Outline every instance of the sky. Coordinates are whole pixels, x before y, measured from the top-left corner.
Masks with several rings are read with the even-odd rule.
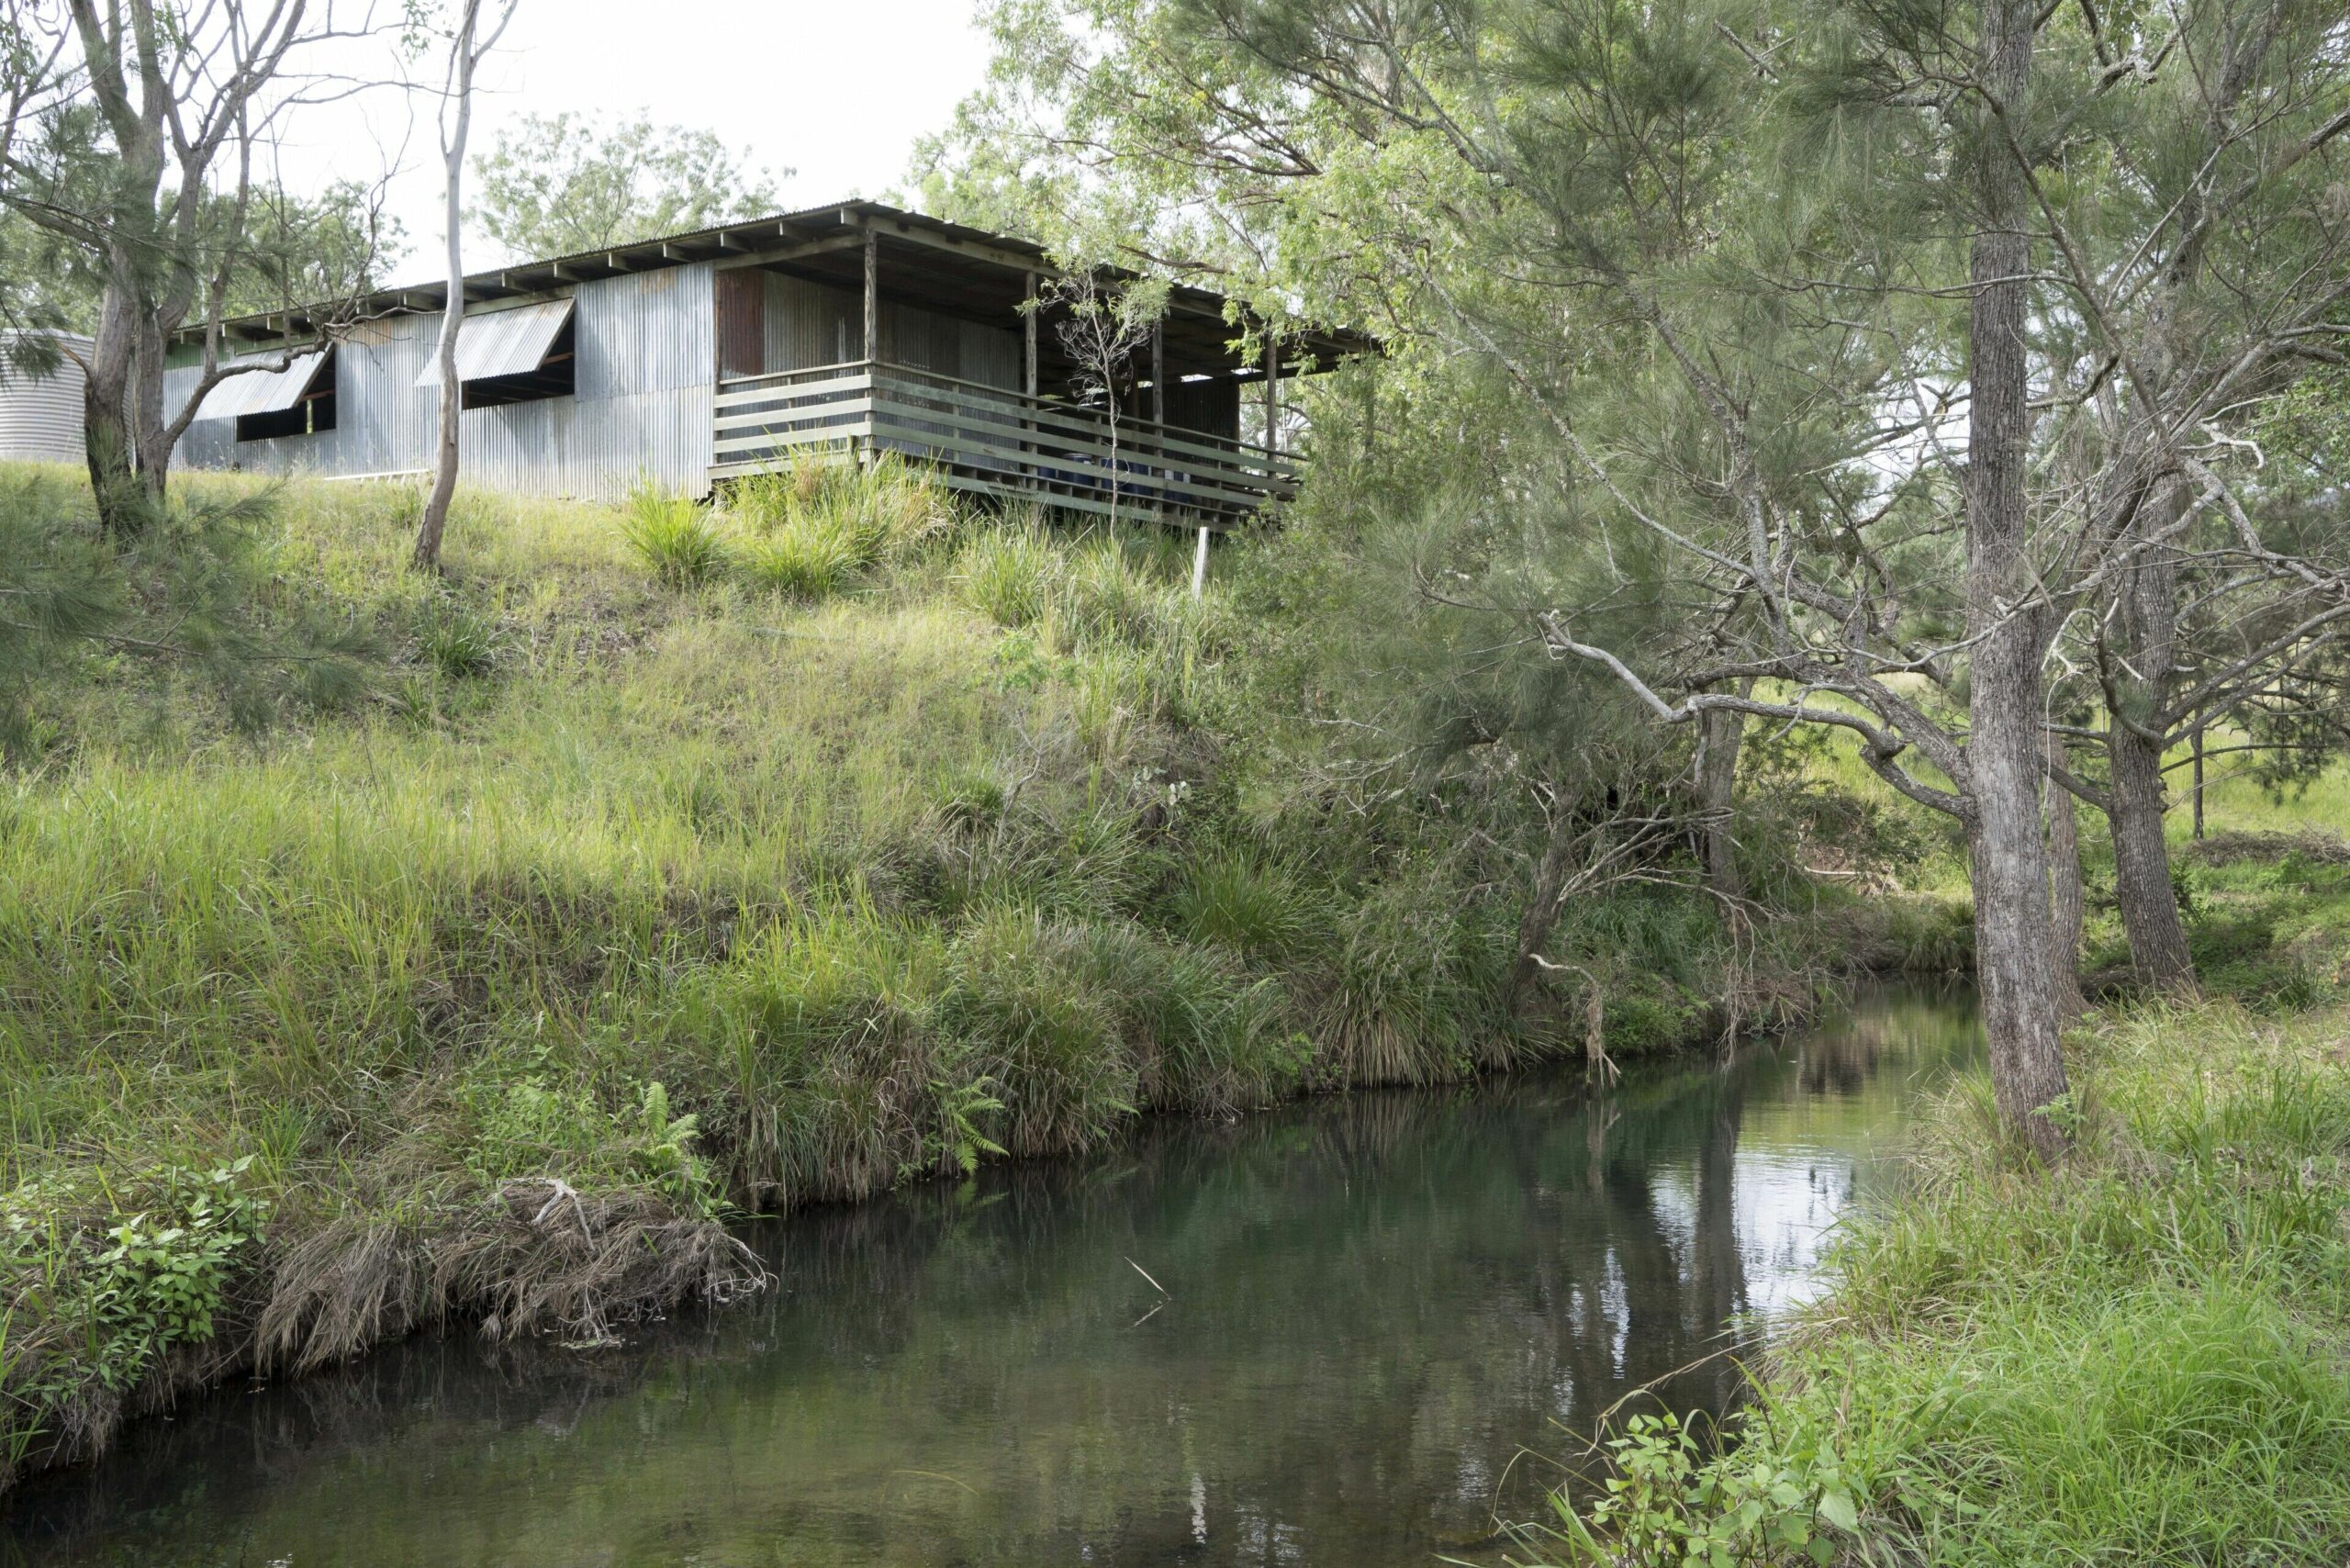
[[[958,101],[980,84],[987,58],[969,0],[523,0],[496,57],[484,69],[470,147],[487,150],[501,125],[524,113],[591,112],[611,118],[645,110],[655,121],[711,129],[757,165],[797,172],[778,185],[787,210],[855,196],[876,196],[904,181],[915,139],[946,126]],[[303,108],[286,121],[278,155],[280,175],[290,189],[311,192],[338,177],[372,183],[388,174],[387,208],[405,224],[409,250],[391,276],[406,283],[439,275],[442,178],[431,99],[381,92],[343,103]],[[464,263],[469,271],[515,261],[470,233]],[[372,43],[341,63],[354,74],[385,73]]]

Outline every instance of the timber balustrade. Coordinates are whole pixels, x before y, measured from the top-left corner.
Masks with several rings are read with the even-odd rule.
[[[991,494],[1033,498],[1050,507],[1106,514],[1114,499],[1119,514],[1219,528],[1248,518],[1270,499],[1286,499],[1295,491],[1297,467],[1263,447],[1128,416],[1121,417],[1113,465],[1109,422],[1102,410],[868,360],[722,381],[715,400],[714,479],[772,471],[810,457],[866,461],[884,452],[934,465],[946,483]]]

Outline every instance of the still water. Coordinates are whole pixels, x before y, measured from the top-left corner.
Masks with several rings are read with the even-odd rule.
[[[1819,1252],[1835,1218],[1869,1188],[1917,1097],[1977,1049],[1966,998],[1886,991],[1815,1032],[1713,1061],[1651,1069],[1595,1097],[1572,1076],[1330,1099],[1225,1126],[1154,1124],[1105,1159],[1030,1166],[771,1225],[755,1234],[782,1283],[746,1309],[679,1315],[617,1350],[486,1352],[468,1338],[411,1342],[336,1374],[212,1395],[135,1429],[103,1465],[26,1486],[0,1515],[0,1564],[719,1565],[1430,1564],[1439,1552],[1491,1560],[1494,1517],[1529,1518],[1577,1434],[1625,1391],[1729,1347],[1726,1322],[1766,1320],[1816,1290]],[[1723,1358],[1663,1385],[1678,1408],[1719,1406],[1734,1379]]]

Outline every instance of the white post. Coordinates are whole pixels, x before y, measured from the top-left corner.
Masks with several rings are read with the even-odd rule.
[[[1192,597],[1198,600],[1203,595],[1207,567],[1210,531],[1205,525],[1199,528],[1192,581]]]

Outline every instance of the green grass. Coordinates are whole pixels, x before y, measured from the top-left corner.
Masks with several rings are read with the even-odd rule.
[[[1987,1083],[1964,1081],[1934,1113],[1897,1200],[1855,1221],[1832,1257],[1832,1290],[1762,1366],[1738,1447],[1711,1463],[1648,1427],[1617,1439],[1619,1491],[1600,1505],[1564,1504],[1554,1526],[1528,1532],[1527,1545],[1546,1561],[1676,1562],[1693,1539],[1734,1562],[1923,1562],[1969,1565],[2341,1563],[2350,1537],[2350,1075],[2342,1047],[2350,1018],[2329,1003],[2277,1019],[2221,1000],[2176,1010],[2150,1006],[2092,1020],[2071,1042],[2079,1148],[2063,1170],[2025,1170],[1999,1143]]]
[[[2000,1141],[1986,1081],[1965,1080],[1931,1113],[1894,1199],[1852,1220],[1832,1259],[1831,1288],[1753,1370],[1752,1400],[1721,1458],[1670,1413],[1628,1411],[1606,1438],[1606,1484],[1561,1493],[1553,1518],[1519,1532],[1524,1561],[1615,1563],[2072,1565],[2341,1564],[2350,1554],[2350,1031],[2341,999],[2350,980],[2350,767],[2335,764],[2300,790],[2277,793],[2214,767],[2206,843],[2190,843],[2184,771],[2175,774],[2171,833],[2177,883],[2206,1001],[2184,1007],[2114,1000],[2067,1040],[2079,1147],[2061,1171],[2029,1169]],[[1930,822],[1907,880],[1942,894],[1868,924],[1869,961],[1920,969],[1968,967],[1963,861]],[[1840,808],[1896,803],[1832,735],[1757,759]],[[2083,812],[2090,973],[2126,978],[2129,954],[2111,900],[2110,855],[2094,813]]]
[[[365,700],[299,711],[254,737],[168,666],[131,668],[96,649],[51,671],[29,694],[39,737],[0,786],[0,1482],[22,1466],[96,1450],[121,1418],[240,1366],[308,1367],[445,1316],[593,1339],[627,1313],[748,1282],[727,1217],[964,1173],[980,1158],[1085,1151],[1149,1108],[1225,1114],[1312,1086],[1441,1080],[1572,1047],[1552,1019],[1499,1012],[1517,913],[1514,865],[1408,800],[1373,814],[1334,810],[1264,738],[1242,623],[1220,583],[1194,601],[1181,540],[1049,531],[1037,519],[968,511],[910,470],[800,472],[732,489],[711,508],[645,492],[618,510],[461,494],[438,580],[403,568],[418,498],[403,487],[292,484],[276,496],[248,591],[264,621],[331,609],[390,650]],[[1611,1049],[1674,1045],[1727,979],[1729,954],[1699,900],[1639,889],[1580,912],[1561,952],[1611,955]],[[42,473],[25,490],[70,529],[87,510],[72,476]],[[252,494],[253,481],[223,476],[183,482],[220,498]]]

